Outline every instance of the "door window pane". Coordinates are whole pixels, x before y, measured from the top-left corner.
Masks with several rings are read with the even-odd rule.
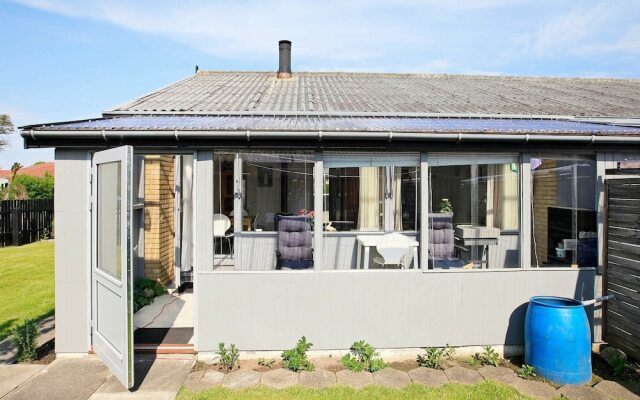
[[[419,230],[420,210],[419,206],[420,202],[420,184],[419,167],[392,167],[391,172],[393,177],[391,182],[392,188],[393,231],[402,231]]]
[[[112,162],[97,165],[97,268],[103,271],[121,281],[121,215],[122,211],[121,206],[121,162]]]
[[[585,159],[575,159],[531,158],[533,194],[532,205],[532,228],[533,232],[532,251],[532,264],[539,266],[564,266],[597,267],[597,234],[595,193],[596,171],[595,160]]]

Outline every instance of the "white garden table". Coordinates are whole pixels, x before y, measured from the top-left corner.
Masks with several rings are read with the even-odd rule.
[[[378,246],[379,241],[383,239],[384,235],[356,235],[357,243],[357,262],[356,269],[369,269],[370,248]],[[410,245],[413,249],[413,269],[417,268],[418,262],[418,254],[419,242],[415,240],[411,240]],[[362,265],[362,260],[365,263]],[[362,254],[364,248],[364,255]]]

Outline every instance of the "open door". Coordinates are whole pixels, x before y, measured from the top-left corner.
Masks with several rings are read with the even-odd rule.
[[[131,388],[134,383],[133,344],[133,310],[132,301],[133,293],[132,282],[133,276],[132,237],[132,162],[133,153],[131,145],[116,148],[95,153],[93,157],[92,179],[92,345],[96,354],[126,388]]]

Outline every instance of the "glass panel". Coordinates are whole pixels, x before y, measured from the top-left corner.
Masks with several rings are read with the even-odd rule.
[[[214,208],[213,223],[214,245],[214,255],[225,255],[227,259],[233,252],[233,247],[234,241],[233,234],[234,230],[233,223],[234,195],[234,164],[235,154],[230,154],[216,153],[214,156]]]
[[[597,267],[597,233],[595,196],[596,166],[594,160],[539,158],[531,158],[533,194],[532,205],[532,228],[533,232],[532,249],[532,264],[540,266],[564,266]]]
[[[392,187],[393,231],[406,231],[419,230],[420,212],[420,180],[419,167],[394,167],[391,169],[393,178],[391,183]]]
[[[97,181],[98,179],[97,197],[97,267],[108,274],[121,281],[121,264],[122,260],[121,245],[121,162],[112,162],[97,165]]]
[[[304,215],[313,212],[313,157],[304,155],[252,154],[243,154],[242,180],[243,190],[242,231],[277,231],[277,216]]]
[[[503,268],[519,266],[518,234],[519,226],[519,163],[493,164],[466,164],[461,159],[458,165],[437,166],[430,168],[431,194],[429,221],[429,268]]]
[[[379,231],[384,229],[384,211],[385,167],[347,167],[343,168],[324,168],[324,189],[325,231]]]

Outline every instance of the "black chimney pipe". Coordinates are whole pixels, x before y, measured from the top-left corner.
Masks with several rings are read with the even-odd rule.
[[[281,79],[292,78],[291,63],[291,41],[287,40],[279,40],[279,67],[277,75],[277,78]]]

